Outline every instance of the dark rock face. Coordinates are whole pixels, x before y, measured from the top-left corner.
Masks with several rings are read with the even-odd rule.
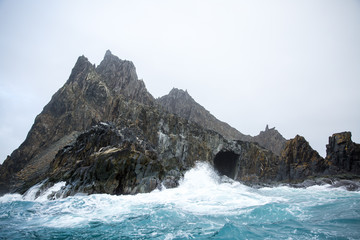
[[[64,148],[58,153],[50,165],[49,182],[55,183],[61,181],[67,181],[66,188],[62,190],[63,196],[73,195],[79,192],[84,193],[134,194],[140,192],[148,192],[154,190],[165,176],[165,168],[157,158],[157,154],[149,143],[139,139],[136,129],[127,128],[120,130],[113,125],[108,123],[100,123],[84,133],[80,135],[75,143]],[[177,172],[174,177],[180,178],[180,173]]]
[[[313,150],[309,144],[304,137],[297,135],[295,138],[288,141],[287,142],[285,147],[281,154],[281,162],[279,170],[279,174],[278,179],[282,181],[290,181],[288,182],[303,180],[307,177],[317,175],[323,173],[327,167],[324,159],[319,155],[317,151]]]
[[[239,171],[235,179],[247,184],[251,184],[270,183],[276,180],[277,172],[278,171],[279,157],[270,151],[254,143],[241,141],[238,141],[242,148],[239,160]]]
[[[349,172],[355,174],[360,174],[360,144],[357,144],[351,141],[351,132],[343,132],[341,133],[333,134],[329,139],[329,143],[326,147],[327,153],[326,159],[330,166],[330,172],[335,173],[341,171]]]
[[[59,194],[63,196],[73,195],[80,192],[90,194],[97,193],[120,194],[131,194],[148,192],[160,187],[176,187],[184,171],[194,166],[195,162],[200,160],[212,163],[215,153],[219,149],[233,149],[240,152],[240,147],[234,142],[229,142],[216,132],[203,130],[197,126],[174,120],[172,115],[158,115],[154,117],[161,120],[155,126],[153,134],[157,135],[157,141],[151,143],[145,132],[137,125],[119,128],[114,123],[100,123],[94,126],[89,130],[79,136],[73,144],[66,146],[59,152],[51,163],[45,184],[51,186],[57,182],[66,181],[66,185]]]

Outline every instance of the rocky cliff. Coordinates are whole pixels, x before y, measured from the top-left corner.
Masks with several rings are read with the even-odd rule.
[[[83,56],[79,57],[66,83],[59,89],[37,117],[23,144],[8,157],[0,168],[0,193],[13,192],[23,193],[33,185],[39,182],[46,188],[59,181],[65,181],[67,185],[56,194],[67,196],[80,192],[89,193],[129,194],[151,191],[156,188],[176,186],[184,171],[194,166],[196,161],[205,161],[213,165],[218,172],[231,178],[252,184],[299,181],[315,175],[336,174],[343,171],[358,174],[359,168],[359,145],[352,142],[348,135],[333,135],[328,146],[328,156],[325,161],[299,136],[287,142],[283,151],[279,154],[284,140],[276,130],[266,128],[265,132],[260,133],[256,143],[230,139],[248,138],[228,125],[219,121],[182,90],[173,89],[168,96],[155,100],[146,89],[144,82],[138,79],[134,65],[129,61],[122,60],[107,51],[103,60],[97,68]]]
[[[327,154],[326,159],[330,167],[329,172],[334,174],[341,172],[350,173],[358,175],[360,174],[360,144],[354,143],[351,139],[351,132],[344,132],[340,133],[334,134],[329,138],[329,143],[326,147]]]
[[[287,181],[291,182],[296,181],[303,180],[310,176],[322,175],[328,166],[323,158],[319,155],[317,151],[313,150],[309,144],[304,137],[298,135],[293,139],[287,141],[284,149],[281,154],[281,162],[279,166],[278,176],[278,180],[283,181]]]
[[[228,141],[216,132],[205,130],[196,125],[189,124],[181,119],[168,114],[148,109],[147,118],[156,124],[145,130],[138,124],[128,126],[109,123],[99,123],[79,136],[75,142],[59,151],[50,166],[45,184],[50,186],[59,181],[66,181],[67,185],[60,194],[64,196],[74,195],[79,192],[88,193],[131,194],[142,192],[148,192],[156,188],[167,187],[176,187],[184,171],[194,166],[196,161],[206,161],[212,164],[216,152],[224,148],[238,149],[233,143]]]

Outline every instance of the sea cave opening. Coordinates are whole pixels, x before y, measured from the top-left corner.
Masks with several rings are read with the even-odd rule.
[[[216,154],[214,161],[214,167],[221,175],[225,175],[230,178],[235,179],[237,161],[239,157],[240,156],[232,151],[220,151],[220,152]]]

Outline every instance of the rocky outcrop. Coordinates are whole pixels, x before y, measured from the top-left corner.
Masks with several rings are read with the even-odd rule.
[[[322,175],[328,167],[324,159],[319,155],[317,151],[313,150],[309,144],[304,137],[298,135],[293,139],[287,141],[284,149],[281,154],[281,159],[279,167],[278,176],[277,180],[281,181],[290,182],[305,180],[308,177],[313,176]]]
[[[239,174],[234,178],[248,184],[285,183],[290,183],[295,187],[306,187],[314,185],[330,184],[336,187],[343,186],[349,190],[357,190],[359,184],[357,180],[359,178],[358,167],[360,154],[359,145],[351,141],[351,133],[347,132],[335,134],[329,138],[329,143],[327,146],[327,155],[326,159],[322,158],[309,144],[304,137],[298,135],[294,138],[287,141],[281,152],[280,156],[274,154],[270,151],[263,148],[255,144],[250,144],[247,142],[238,142],[242,147],[241,155],[239,159]],[[265,132],[275,130],[267,128]],[[351,179],[355,181],[345,180]]]
[[[326,147],[327,157],[326,155],[326,160],[330,166],[329,172],[333,174],[341,172],[345,172],[360,175],[360,144],[357,144],[351,141],[351,132],[343,132],[341,133],[337,133],[332,135],[329,139],[329,143]]]
[[[240,181],[246,184],[250,184],[252,185],[257,184],[261,184],[272,183],[277,179],[279,161],[280,161],[279,157],[270,151],[254,143],[248,142],[239,141],[238,143],[241,145],[242,149],[239,159],[239,173],[235,179]]]
[[[64,197],[78,193],[92,194],[97,193],[120,194],[132,194],[152,191],[156,188],[177,186],[185,170],[193,167],[196,161],[206,161],[211,163],[216,153],[228,148],[240,154],[241,148],[234,142],[230,142],[214,131],[204,130],[195,125],[189,124],[181,119],[165,113],[155,112],[149,109],[151,121],[157,122],[149,132],[157,137],[157,142],[151,142],[146,132],[137,124],[121,128],[114,124],[101,122],[79,136],[73,144],[64,147],[56,156],[50,165],[49,172],[44,178],[46,187],[61,181],[66,181],[66,186],[56,193]]]
[[[284,148],[286,144],[286,139],[274,128],[276,127],[272,128],[269,129],[268,125],[266,125],[265,131],[261,131],[259,135],[253,137],[251,140],[252,141],[259,143],[259,145],[271,151],[279,156],[280,156],[282,151]]]
[[[97,193],[120,194],[127,194],[141,192],[148,192],[155,189],[166,173],[164,167],[158,159],[155,150],[146,142],[139,139],[139,135],[136,128],[125,128],[121,130],[117,129],[114,124],[106,123],[100,123],[84,133],[80,135],[75,143],[67,146],[60,151],[50,165],[47,184],[63,181],[67,182],[66,186],[62,190],[61,195],[66,196],[73,195],[77,193],[85,193],[90,194]]]
[[[173,88],[169,94],[157,99],[157,102],[166,110],[170,112],[188,120],[194,122],[207,129],[213,130],[221,134],[230,140],[238,140],[249,141],[252,137],[241,133],[237,130],[226,123],[221,121],[216,118],[207,110],[202,106],[195,101],[187,92],[177,88]]]

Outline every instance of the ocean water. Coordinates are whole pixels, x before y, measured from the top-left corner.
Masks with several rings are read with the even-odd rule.
[[[178,188],[172,189],[156,190],[150,193],[124,196],[115,196],[103,194],[85,196],[81,195],[54,200],[47,200],[47,195],[61,188],[64,183],[59,183],[41,196],[35,199],[36,186],[24,196],[16,194],[6,195],[0,198],[0,239],[360,239],[360,192],[350,192],[340,188],[331,188],[327,186],[315,186],[304,189],[297,189],[284,186],[280,187],[254,189],[224,177],[218,176],[210,166],[200,162],[196,167],[187,172]]]

